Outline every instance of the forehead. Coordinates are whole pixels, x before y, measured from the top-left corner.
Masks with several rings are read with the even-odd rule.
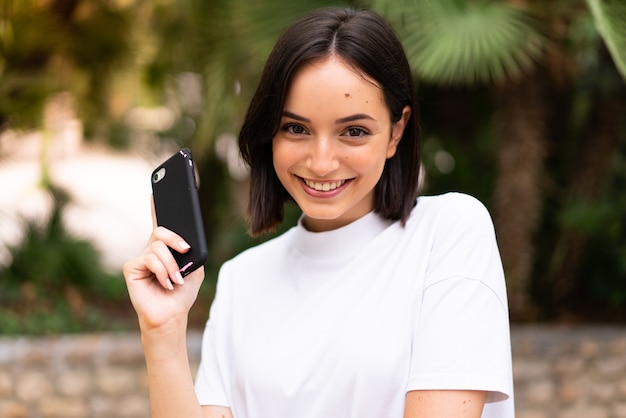
[[[380,84],[363,72],[336,56],[331,56],[327,58],[311,61],[302,65],[296,72],[287,91],[286,102],[296,99],[304,94],[309,100],[319,99],[330,96],[343,97],[347,99],[354,98],[366,99],[370,103],[385,103],[382,89]]]

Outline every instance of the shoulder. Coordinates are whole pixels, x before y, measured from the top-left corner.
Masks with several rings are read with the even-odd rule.
[[[469,216],[488,216],[488,212],[484,204],[476,198],[468,194],[457,192],[449,192],[441,195],[421,196],[417,199],[417,203],[414,211],[422,211],[442,213],[451,216],[458,216],[462,217]]]
[[[451,192],[433,196],[422,196],[417,199],[417,203],[409,220],[414,222],[428,218],[432,225],[438,228],[463,228],[468,227],[492,230],[493,224],[488,210],[484,204],[476,198],[467,194],[455,192]]]
[[[427,233],[431,273],[437,272],[430,277],[434,280],[455,276],[480,278],[484,276],[482,270],[499,267],[499,254],[494,226],[488,211],[483,203],[470,195],[459,193],[448,193],[440,196],[428,197],[419,199],[416,207],[418,216],[415,223],[423,225],[413,229],[412,236]]]
[[[493,289],[497,287],[499,293],[504,297],[502,282],[502,270],[495,230],[489,213],[485,205],[475,198],[466,194],[458,193],[450,193],[440,196],[428,197],[423,200],[418,201],[417,207],[423,204],[422,211],[428,214],[428,219],[424,222],[430,237],[429,244],[429,275],[428,284],[432,284],[451,277],[462,277],[477,280]]]

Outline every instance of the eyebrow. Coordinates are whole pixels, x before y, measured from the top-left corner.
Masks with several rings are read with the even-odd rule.
[[[338,124],[350,122],[364,119],[373,120],[375,119],[370,116],[363,113],[360,113],[348,116],[337,119],[334,121]],[[301,116],[286,110],[283,111],[283,116],[287,117],[307,123],[312,122],[308,118]]]

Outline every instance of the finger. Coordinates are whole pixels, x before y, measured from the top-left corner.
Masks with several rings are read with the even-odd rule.
[[[167,269],[156,254],[149,252],[144,257],[144,262],[146,266],[154,275],[156,279],[164,289],[173,290],[173,285],[169,277]]]
[[[154,195],[152,194],[150,195],[151,207],[151,213],[153,229],[157,227],[156,212],[154,200]]]
[[[197,289],[198,292],[205,278],[205,272],[204,268],[199,268],[190,274],[185,278],[186,282],[186,286],[192,287],[193,289]]]
[[[204,266],[202,266],[190,273],[184,278],[185,282],[186,283],[190,283],[194,285],[198,285],[199,286],[203,281],[205,277],[205,273]]]
[[[185,241],[183,237],[172,231],[164,227],[160,226],[154,229],[151,238],[151,242],[161,241],[165,243],[165,245],[171,248],[180,253],[186,253],[190,249],[190,245]]]
[[[149,270],[147,268],[141,257],[140,258],[134,259],[127,262],[123,265],[122,272],[124,277],[127,282],[144,279],[151,277],[154,274]]]
[[[153,254],[156,255],[165,269],[168,277],[170,281],[180,284],[185,284],[179,267],[170,250],[163,241],[156,241],[152,243],[150,249]]]

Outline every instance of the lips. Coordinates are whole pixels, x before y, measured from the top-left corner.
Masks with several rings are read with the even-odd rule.
[[[327,192],[325,191],[332,191],[340,187],[345,184],[346,180],[333,181],[327,182],[319,182],[307,179],[303,179],[304,183],[309,187],[317,191]]]

